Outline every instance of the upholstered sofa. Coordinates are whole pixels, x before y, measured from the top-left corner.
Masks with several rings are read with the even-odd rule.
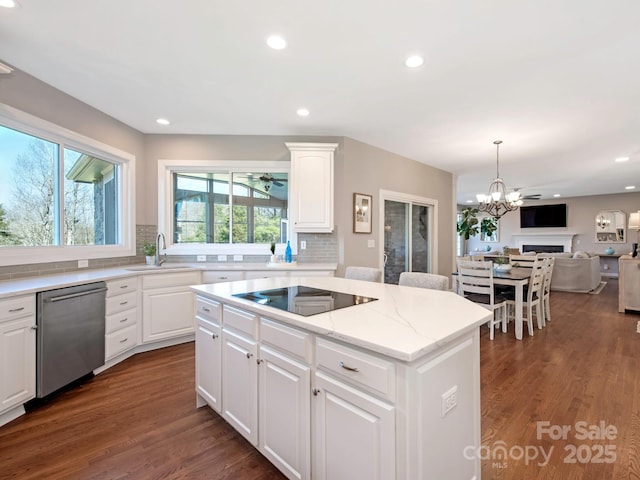
[[[542,253],[537,255],[540,257],[554,257],[555,261],[551,284],[551,290],[579,292],[588,292],[597,288],[601,281],[600,260],[598,256],[590,256],[584,252],[576,252],[574,255],[569,252],[561,253]]]

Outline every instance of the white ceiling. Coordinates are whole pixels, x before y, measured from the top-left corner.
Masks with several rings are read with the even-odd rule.
[[[495,139],[503,140],[500,153],[501,174],[509,187],[520,187],[523,194],[575,196],[625,192],[625,185],[640,185],[640,4],[637,0],[515,0],[322,0],[171,1],[167,0],[19,0],[19,9],[0,9],[0,60],[24,71],[145,133],[304,135],[344,135],[457,174],[460,204],[486,189],[495,175]],[[274,32],[285,36],[289,46],[277,52],[265,46],[265,39]],[[425,64],[414,71],[404,67],[404,59],[415,52],[425,56]],[[307,118],[298,117],[295,112],[302,105],[312,112]],[[154,122],[160,116],[172,120],[167,128]],[[613,163],[620,156],[631,157],[627,163]]]

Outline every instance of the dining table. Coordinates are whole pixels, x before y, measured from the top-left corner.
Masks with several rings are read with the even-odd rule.
[[[515,291],[515,335],[516,339],[521,340],[523,335],[523,314],[524,286],[528,284],[531,277],[532,268],[513,267],[507,271],[495,269],[493,277],[494,281],[494,285],[509,286],[513,286]],[[454,272],[452,276],[456,286],[455,291],[459,293],[459,288],[457,280],[457,272]]]

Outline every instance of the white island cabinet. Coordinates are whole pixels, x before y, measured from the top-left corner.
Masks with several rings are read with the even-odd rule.
[[[197,405],[211,405],[290,479],[376,478],[405,480],[424,479],[480,479],[480,460],[464,454],[480,446],[480,399],[479,328],[491,315],[484,309],[450,292],[419,289],[329,277],[271,278],[192,287],[199,302],[213,302],[221,307],[222,355],[197,355]],[[236,294],[299,285],[378,299],[327,312],[304,316],[232,296]],[[221,391],[212,396],[201,388],[208,371],[213,379],[222,376]],[[197,352],[211,345],[209,335],[196,335]],[[296,312],[295,300],[289,298],[289,306]]]

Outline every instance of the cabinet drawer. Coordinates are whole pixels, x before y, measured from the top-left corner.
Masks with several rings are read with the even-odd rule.
[[[260,319],[260,339],[262,343],[265,343],[296,356],[303,360],[307,363],[311,363],[312,339],[310,334],[287,326],[262,317]]]
[[[137,290],[137,277],[131,277],[119,280],[115,280],[107,282],[107,291],[106,296],[110,297],[127,293]]]
[[[125,311],[112,314],[106,316],[105,323],[105,333],[109,333],[128,327],[137,323],[137,309],[133,308]]]
[[[276,271],[271,271],[266,270],[262,271],[247,271],[244,277],[248,280],[255,279],[267,278],[286,277],[289,275],[287,271],[282,270]]]
[[[120,330],[116,331],[105,336],[105,359],[107,360],[119,354],[136,346],[137,344],[137,328],[136,324]]]
[[[236,281],[244,279],[244,273],[241,271],[205,271],[202,275],[202,281],[204,284]]]
[[[151,289],[178,286],[184,286],[196,284],[201,284],[201,271],[188,271],[190,272],[185,272],[162,274],[152,274],[143,276],[142,280],[143,290]]]
[[[28,295],[4,300],[0,301],[0,321],[9,320],[35,314],[35,295]]]
[[[137,292],[134,291],[129,293],[112,297],[108,297],[106,300],[106,306],[105,311],[106,315],[110,315],[119,312],[133,308],[137,306]]]
[[[235,330],[246,334],[255,339],[257,338],[257,330],[258,324],[256,315],[252,313],[233,307],[224,304],[223,309],[223,323],[225,328],[229,327]]]
[[[391,401],[395,401],[395,367],[393,363],[346,346],[318,338],[316,342],[316,362],[317,366],[357,386],[362,387],[375,394]]]
[[[198,296],[196,299],[196,315],[215,322],[216,323],[220,323],[220,303],[210,299],[203,298]]]

